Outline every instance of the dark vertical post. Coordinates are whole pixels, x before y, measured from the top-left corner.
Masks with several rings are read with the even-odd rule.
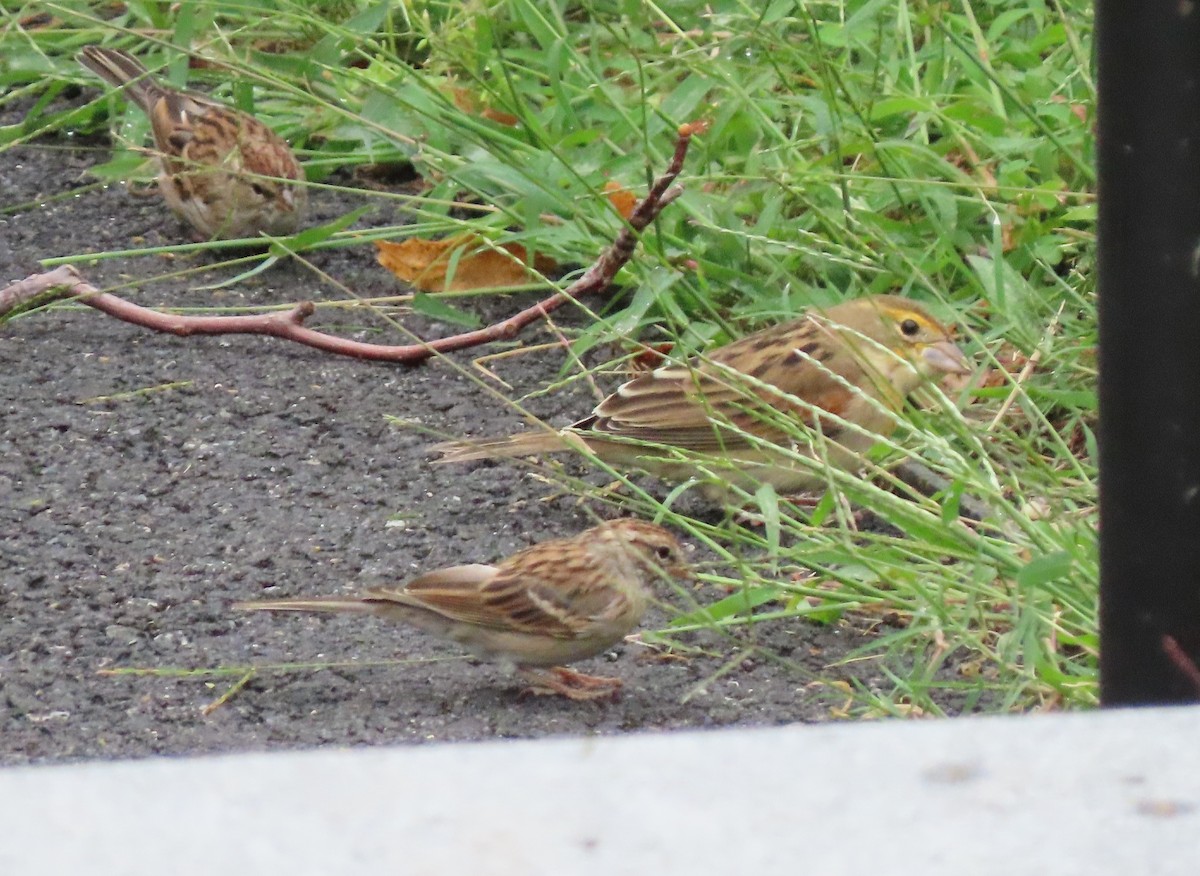
[[[1101,697],[1105,706],[1200,700],[1196,663],[1200,663],[1200,5],[1194,0],[1097,0],[1099,107],[1100,515],[1101,519]]]

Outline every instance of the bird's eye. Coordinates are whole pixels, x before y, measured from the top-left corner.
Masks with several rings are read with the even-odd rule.
[[[664,545],[655,548],[655,553],[659,559],[665,561],[671,559],[673,556],[673,551],[671,547]]]
[[[255,194],[261,198],[266,199],[270,196],[267,187],[257,182],[251,182],[250,187]]]
[[[919,332],[920,326],[916,320],[909,318],[902,321],[900,325],[900,329],[903,334],[908,337],[913,337]]]

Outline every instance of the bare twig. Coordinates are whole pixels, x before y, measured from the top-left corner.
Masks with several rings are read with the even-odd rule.
[[[1175,638],[1169,634],[1163,634],[1161,638],[1161,647],[1164,654],[1170,661],[1188,681],[1192,686],[1199,698],[1200,696],[1200,669],[1185,650],[1181,647]]]
[[[312,302],[298,302],[290,311],[244,316],[201,316],[173,315],[136,305],[120,297],[99,291],[69,265],[29,277],[0,291],[0,318],[19,308],[70,297],[118,319],[156,331],[180,335],[260,334],[274,336],[336,354],[371,360],[417,364],[433,355],[512,338],[533,322],[543,318],[569,300],[604,290],[632,255],[641,232],[683,191],[672,184],[681,170],[692,136],[704,130],[701,124],[681,125],[672,161],[634,210],[615,240],[576,282],[525,310],[485,328],[429,342],[420,341],[407,345],[382,345],[350,340],[304,327],[303,322],[316,311]]]

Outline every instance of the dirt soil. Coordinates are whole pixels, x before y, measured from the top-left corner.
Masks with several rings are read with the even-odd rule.
[[[625,678],[619,700],[600,704],[521,696],[519,683],[495,667],[463,659],[453,647],[378,619],[237,614],[229,603],[258,596],[342,593],[453,563],[494,560],[537,540],[572,534],[611,510],[581,507],[518,464],[430,467],[427,435],[389,423],[388,415],[413,419],[450,436],[516,430],[522,422],[443,362],[417,367],[367,363],[261,337],[182,338],[147,332],[78,306],[56,306],[0,326],[0,709],[0,763],[299,747],[524,737],[823,720],[832,714],[828,688],[810,683],[847,677],[835,664],[864,639],[850,629],[792,622],[754,625],[743,642],[699,636],[709,654],[669,660],[632,641],[578,668]],[[95,284],[149,305],[234,307],[347,297],[300,263],[283,263],[226,289],[198,289],[243,268],[166,277],[212,265],[212,255],[87,260],[85,253],[187,241],[187,234],[158,197],[139,197],[122,187],[93,188],[86,169],[106,157],[105,142],[47,141],[0,154],[0,207],[24,206],[0,216],[0,287],[40,270],[39,259],[67,256]],[[397,293],[366,246],[313,253],[311,264],[364,297]],[[563,364],[562,352],[544,350],[497,363],[516,396],[554,380]],[[403,214],[380,198],[317,191],[312,219],[329,220],[365,202],[376,207],[362,224],[402,223]],[[399,332],[351,311],[319,311],[312,324],[364,339],[404,343]],[[591,406],[583,387],[534,400],[536,412],[563,424]],[[482,307],[485,319],[506,315],[527,300],[511,297]],[[261,670],[217,708],[205,711],[252,667],[303,666]],[[403,324],[427,336],[453,331],[408,314]],[[787,659],[736,658],[742,646],[758,643]],[[529,346],[549,339],[539,326],[521,340]],[[669,620],[661,611],[648,619],[651,629]],[[134,668],[155,674],[105,674]],[[468,364],[478,350],[453,357]]]

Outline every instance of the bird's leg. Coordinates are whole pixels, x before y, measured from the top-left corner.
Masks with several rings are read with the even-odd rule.
[[[523,668],[518,673],[530,685],[522,693],[526,695],[560,695],[576,701],[596,700],[615,697],[622,685],[621,679],[617,678],[587,675],[564,667],[554,667],[544,670]]]

